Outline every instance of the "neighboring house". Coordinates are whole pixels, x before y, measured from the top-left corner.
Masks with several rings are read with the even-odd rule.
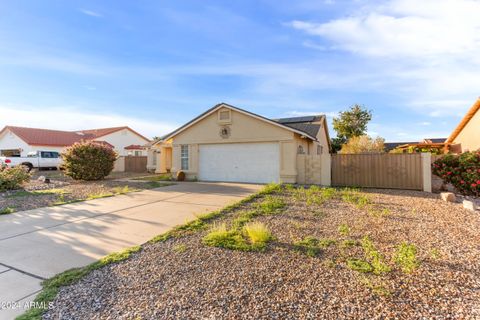
[[[64,131],[21,127],[7,126],[0,131],[0,155],[11,156],[26,156],[28,152],[41,150],[62,152],[67,147],[79,141],[86,140],[97,141],[113,148],[120,156],[135,155],[146,155],[146,149],[142,146],[149,142],[147,138],[126,126],[121,127],[74,131]]]
[[[467,112],[466,114],[447,140],[446,142],[451,145],[450,150],[457,153],[469,151],[474,151],[480,149],[480,97],[474,104]]]
[[[448,150],[446,140],[446,138],[425,138],[418,142],[388,142],[384,143],[385,152],[389,152],[395,149],[395,151],[402,151],[406,153],[411,152],[411,150],[430,150],[434,151],[439,150],[439,152],[444,152],[444,150]]]
[[[259,183],[280,182],[294,183],[301,180],[299,176],[306,171],[306,163],[314,162],[319,176],[317,183],[330,184],[330,146],[326,119],[324,115],[272,120],[224,103],[220,103],[154,143],[150,154],[157,157],[155,164],[157,173],[185,171],[187,178],[205,181],[222,181]],[[154,159],[150,157],[148,166],[153,166]]]

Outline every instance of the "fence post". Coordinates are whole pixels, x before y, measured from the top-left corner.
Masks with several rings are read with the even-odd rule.
[[[431,161],[431,153],[421,153],[422,166],[423,186],[423,191],[432,193],[432,182]]]
[[[331,174],[332,166],[331,161],[332,163],[332,157],[330,153],[325,153],[327,154],[321,154],[321,182],[320,184],[324,186],[331,186]]]

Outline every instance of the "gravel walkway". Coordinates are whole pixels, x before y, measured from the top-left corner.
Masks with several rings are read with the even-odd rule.
[[[465,210],[458,204],[442,202],[437,195],[408,191],[365,190],[365,194],[374,202],[367,207],[360,208],[337,197],[319,205],[307,205],[304,199],[294,197],[290,191],[283,191],[280,196],[288,203],[283,213],[255,218],[266,224],[276,238],[264,252],[242,252],[204,246],[200,241],[207,231],[202,231],[161,243],[145,245],[143,250],[124,262],[108,266],[93,272],[74,285],[62,288],[54,303],[54,308],[44,315],[45,319],[333,319],[480,319],[480,214]],[[339,244],[344,240],[360,240],[367,234],[392,270],[380,276],[348,269],[346,262],[349,258],[363,258],[362,246],[343,247]],[[419,266],[412,274],[404,273],[392,260],[396,246],[405,241],[416,245]],[[310,257],[293,249],[293,243],[306,236],[332,239],[337,242],[325,249],[316,257]],[[337,227],[345,223],[351,230],[341,236]],[[228,222],[238,213],[233,212],[221,219]],[[240,211],[254,206],[247,203]]]

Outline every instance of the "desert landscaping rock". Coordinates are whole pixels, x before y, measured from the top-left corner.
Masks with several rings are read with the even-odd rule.
[[[288,205],[282,213],[255,218],[270,229],[275,239],[264,252],[242,252],[204,246],[201,241],[208,229],[158,243],[144,245],[142,250],[125,261],[96,270],[75,284],[61,289],[53,303],[54,307],[43,315],[44,319],[474,319],[480,318],[480,265],[477,260],[480,255],[480,220],[478,215],[462,208],[461,204],[441,201],[438,196],[420,192],[371,189],[364,191],[377,210],[373,211],[357,207],[337,197],[321,204],[307,205],[303,199],[296,199],[286,190],[281,195]],[[361,246],[343,247],[339,244],[346,240],[361,241],[367,234],[393,271],[381,275],[354,271],[345,266],[348,258],[364,258]],[[402,241],[416,245],[419,265],[411,274],[405,273],[392,261],[396,248]],[[310,257],[293,249],[293,243],[307,236],[334,240],[335,244],[323,249],[317,257]],[[229,225],[239,211],[253,209],[255,204],[247,204],[220,219]],[[341,235],[338,230],[340,224],[349,225],[350,233]],[[186,250],[176,250],[180,246]]]
[[[464,208],[468,210],[473,211],[477,210],[477,206],[475,202],[471,200],[463,200],[463,208]]]
[[[440,195],[442,200],[449,202],[454,202],[456,201],[456,197],[454,193],[450,192],[442,192]]]

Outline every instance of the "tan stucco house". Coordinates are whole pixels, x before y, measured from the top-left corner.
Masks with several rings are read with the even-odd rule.
[[[316,183],[326,185],[330,185],[330,146],[326,119],[324,115],[277,119],[269,119],[225,103],[221,102],[179,128],[163,137],[150,147],[148,166],[156,168],[155,172],[159,173],[184,171],[188,179],[197,179],[201,181],[216,181],[262,183],[276,182],[297,183]]]
[[[454,152],[462,152],[480,150],[480,97],[474,104],[467,112],[466,114],[447,140],[446,143],[450,144],[450,150]]]

